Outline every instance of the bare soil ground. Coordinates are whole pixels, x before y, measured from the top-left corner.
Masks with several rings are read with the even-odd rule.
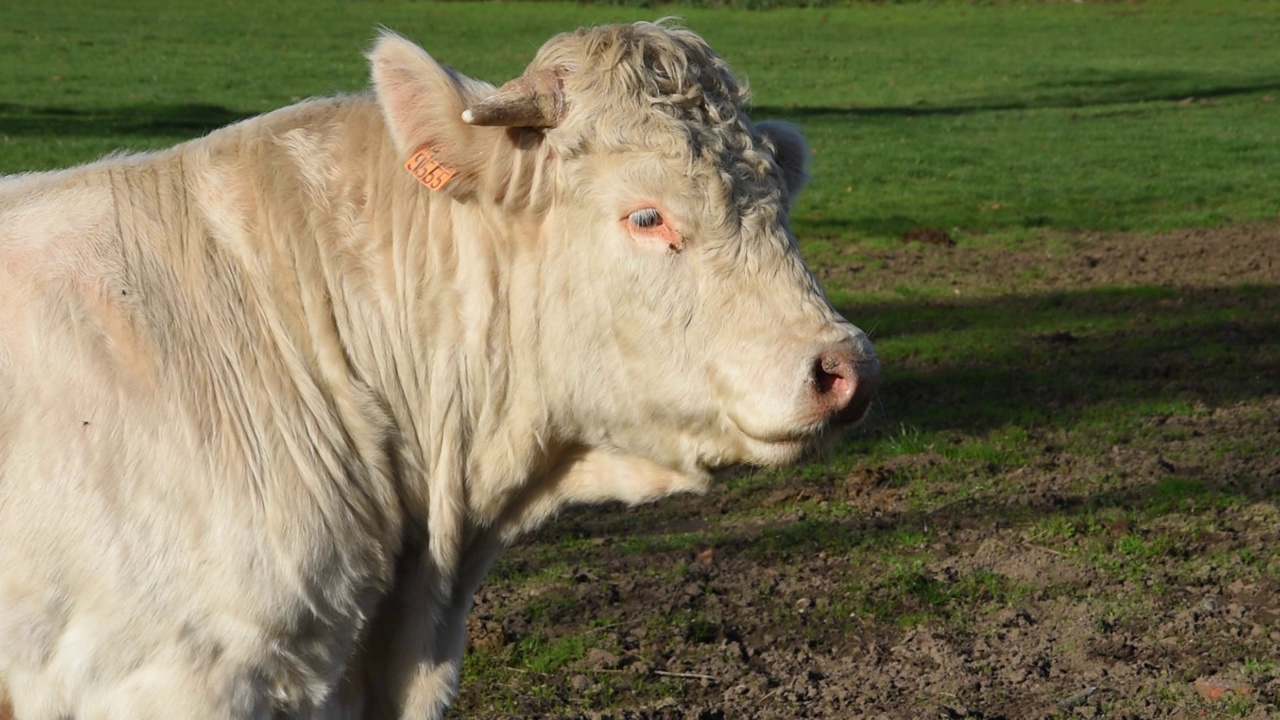
[[[951,461],[936,449],[920,448],[830,471],[780,474],[767,483],[729,481],[703,498],[677,498],[649,507],[576,509],[507,553],[477,599],[470,621],[468,673],[451,718],[1109,718],[1280,717],[1280,312],[1280,226],[1266,225],[1152,235],[1057,235],[1009,248],[933,241],[921,232],[897,249],[848,248],[815,262],[827,285],[873,292],[918,287],[936,290],[927,304],[978,303],[1000,318],[1027,298],[1063,293],[1063,303],[1152,316],[1151,357],[1123,357],[1129,338],[1052,330],[1029,340],[1049,346],[1062,381],[1023,387],[1016,359],[983,378],[1018,403],[1061,409],[1063,420],[1029,422],[1021,461],[980,463],[961,475],[938,471]],[[926,404],[955,403],[959,419],[945,429],[959,437],[1019,423],[1014,411],[959,412],[985,390],[949,390],[946,363],[899,359],[911,380],[896,384],[890,364],[873,432],[889,433]],[[1142,412],[1122,429],[1077,428],[1073,419],[1133,386],[1135,404],[1150,396],[1186,398],[1187,413]],[[1163,292],[1090,295],[1092,289],[1162,287]],[[849,312],[863,327],[875,327],[875,307]],[[1168,326],[1183,311],[1209,322]],[[1094,386],[1093,377],[1124,375],[1125,383]],[[929,498],[913,490],[920,478],[929,478]],[[912,563],[898,561],[903,543],[911,546]],[[1211,342],[1221,351],[1197,354],[1196,345]]]

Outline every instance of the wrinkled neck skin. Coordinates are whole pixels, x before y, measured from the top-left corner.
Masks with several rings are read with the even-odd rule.
[[[612,500],[638,502],[682,490],[699,489],[703,481],[633,456],[583,447],[568,407],[576,388],[566,386],[557,367],[571,351],[562,335],[546,331],[547,313],[571,311],[574,279],[556,270],[555,244],[539,234],[551,205],[555,161],[538,134],[494,129],[486,138],[516,146],[491,154],[493,161],[466,197],[427,189],[412,178],[384,129],[376,105],[362,97],[318,103],[304,114],[325,113],[329,122],[316,123],[310,116],[278,133],[277,166],[293,180],[314,216],[304,228],[273,229],[269,218],[261,218],[265,243],[278,246],[315,240],[319,266],[291,268],[297,281],[276,283],[309,290],[307,329],[323,372],[369,387],[392,419],[396,491],[410,544],[424,543],[442,571],[457,567],[469,544],[500,545],[537,526],[566,503]],[[560,329],[574,320],[557,318]]]
[[[629,473],[639,473],[637,480],[678,485],[681,481],[648,461],[585,448],[572,408],[576,389],[565,384],[567,356],[575,351],[567,338],[552,330],[571,327],[575,282],[560,273],[553,240],[542,233],[552,199],[546,194],[556,167],[551,154],[532,133],[516,152],[500,151],[473,195],[460,199],[424,188],[406,177],[397,156],[378,159],[378,182],[396,202],[395,221],[368,235],[374,255],[385,257],[379,287],[394,288],[399,297],[378,303],[388,345],[371,336],[349,342],[369,354],[356,362],[389,399],[412,466],[402,491],[413,518],[427,518],[432,551],[444,559],[448,552],[447,528],[433,527],[443,516],[466,518],[473,528],[458,528],[461,537],[487,529],[503,544],[534,528],[565,503],[649,499],[626,487]],[[389,345],[399,348],[394,353],[381,351]]]

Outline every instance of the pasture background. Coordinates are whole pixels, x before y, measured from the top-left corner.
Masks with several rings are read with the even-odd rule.
[[[813,144],[815,179],[793,218],[808,259],[846,315],[874,334],[887,378],[868,426],[820,462],[790,471],[738,473],[705,498],[572,512],[507,554],[476,601],[467,669],[454,717],[856,717],[1196,716],[1275,717],[1280,696],[1280,510],[1280,5],[1246,0],[1112,4],[899,4],[747,12],[693,7],[643,9],[597,5],[355,2],[7,2],[0,15],[0,173],[59,167],[117,150],[162,147],[310,95],[360,91],[368,74],[361,55],[380,24],[414,38],[444,63],[497,83],[516,75],[547,36],[581,25],[681,14],[752,84],[757,115],[798,121]]]

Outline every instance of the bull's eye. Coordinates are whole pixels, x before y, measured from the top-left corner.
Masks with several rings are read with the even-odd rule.
[[[636,211],[630,214],[629,219],[634,226],[647,229],[656,227],[662,224],[662,216],[655,208],[645,208]]]
[[[680,253],[684,246],[684,238],[674,223],[668,221],[660,211],[653,207],[643,207],[629,213],[620,221],[633,239],[642,247],[664,247],[672,253]]]

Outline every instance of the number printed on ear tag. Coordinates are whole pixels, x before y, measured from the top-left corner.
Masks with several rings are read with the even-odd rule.
[[[456,174],[456,168],[439,161],[435,156],[444,148],[425,145],[418,149],[406,163],[405,167],[415,179],[432,191],[441,190]]]

